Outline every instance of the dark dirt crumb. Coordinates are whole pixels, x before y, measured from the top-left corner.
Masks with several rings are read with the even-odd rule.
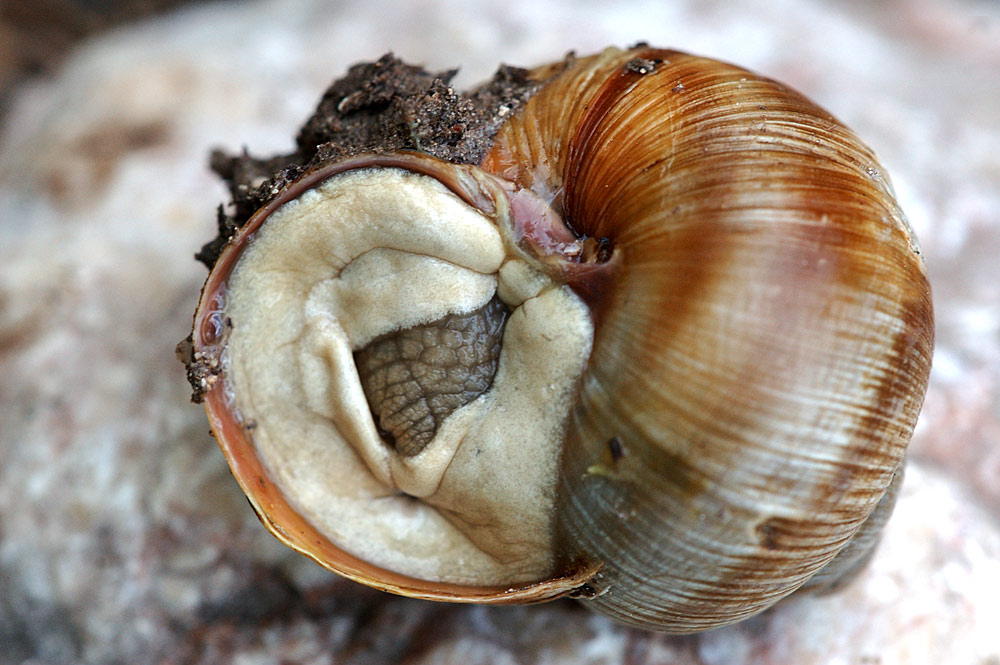
[[[628,62],[625,67],[626,71],[642,75],[654,72],[658,63],[657,61],[643,58],[635,58]]]
[[[211,269],[228,239],[259,209],[304,173],[347,156],[366,152],[381,153],[403,150],[417,150],[456,163],[479,163],[490,147],[494,135],[506,118],[522,106],[541,83],[531,77],[528,70],[502,65],[489,82],[469,92],[458,92],[449,84],[457,69],[434,73],[405,63],[388,53],[375,62],[354,65],[324,93],[314,114],[308,119],[297,135],[297,150],[291,154],[260,158],[245,152],[233,156],[217,150],[211,155],[211,168],[228,183],[232,199],[231,208],[218,208],[218,236],[202,248],[195,257]]]
[[[222,370],[217,357],[207,357],[195,352],[193,344],[193,334],[191,334],[175,346],[175,353],[178,359],[185,364],[188,381],[192,387],[191,402],[196,403],[202,403],[205,393],[209,391],[217,380]]]

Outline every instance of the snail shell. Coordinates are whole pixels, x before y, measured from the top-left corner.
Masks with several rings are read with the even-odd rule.
[[[794,91],[737,67],[673,51],[640,47],[547,65],[530,72],[541,88],[500,128],[480,165],[457,165],[418,153],[356,156],[320,167],[286,188],[229,241],[207,280],[195,318],[192,369],[218,441],[261,520],[280,540],[342,575],[388,591],[424,598],[483,603],[530,602],[571,594],[622,622],[667,632],[691,632],[731,623],[763,610],[802,586],[825,589],[840,583],[868,557],[892,506],[905,452],[926,390],[933,336],[930,293],[919,249],[877,158],[848,129]]]

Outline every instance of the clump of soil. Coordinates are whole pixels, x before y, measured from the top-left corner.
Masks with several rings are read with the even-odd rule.
[[[470,92],[457,92],[449,83],[458,70],[433,73],[418,66],[409,65],[388,53],[375,62],[356,64],[325,92],[317,108],[298,133],[295,153],[258,158],[245,152],[232,156],[216,150],[211,157],[211,168],[227,181],[232,198],[231,207],[218,206],[218,235],[195,256],[211,270],[227,240],[258,210],[304,173],[353,154],[415,150],[457,163],[478,163],[490,148],[494,136],[506,117],[522,106],[538,87],[540,81],[532,79],[528,70],[502,65],[491,80]]]

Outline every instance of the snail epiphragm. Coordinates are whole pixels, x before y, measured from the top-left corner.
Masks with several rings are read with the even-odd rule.
[[[337,573],[384,590],[421,598],[482,603],[529,602],[570,595],[625,623],[668,632],[695,632],[752,616],[799,588],[829,589],[849,578],[871,554],[900,482],[902,461],[926,390],[934,330],[930,292],[918,246],[874,154],[832,116],[781,84],[720,62],[642,45],[564,61],[521,73],[529,91],[501,113],[477,165],[450,162],[421,149],[366,152],[313,162],[297,179],[273,185],[264,205],[223,246],[204,287],[188,352],[189,375],[234,473],[263,522],[280,540]],[[347,116],[353,98],[343,97],[338,106]]]

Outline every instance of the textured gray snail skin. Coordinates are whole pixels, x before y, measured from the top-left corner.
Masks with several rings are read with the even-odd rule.
[[[570,594],[627,625],[681,634],[720,626],[757,614],[798,589],[830,590],[844,583],[870,558],[902,477],[902,462],[926,389],[934,337],[930,292],[917,243],[872,152],[834,118],[785,86],[733,66],[673,51],[639,47],[556,63],[531,71],[540,88],[499,130],[480,165],[457,165],[416,153],[357,156],[311,171],[264,207],[230,241],[207,279],[192,337],[210,422],[236,476],[266,526],[282,541],[340,574],[387,591],[436,600],[490,603],[533,602]]]

